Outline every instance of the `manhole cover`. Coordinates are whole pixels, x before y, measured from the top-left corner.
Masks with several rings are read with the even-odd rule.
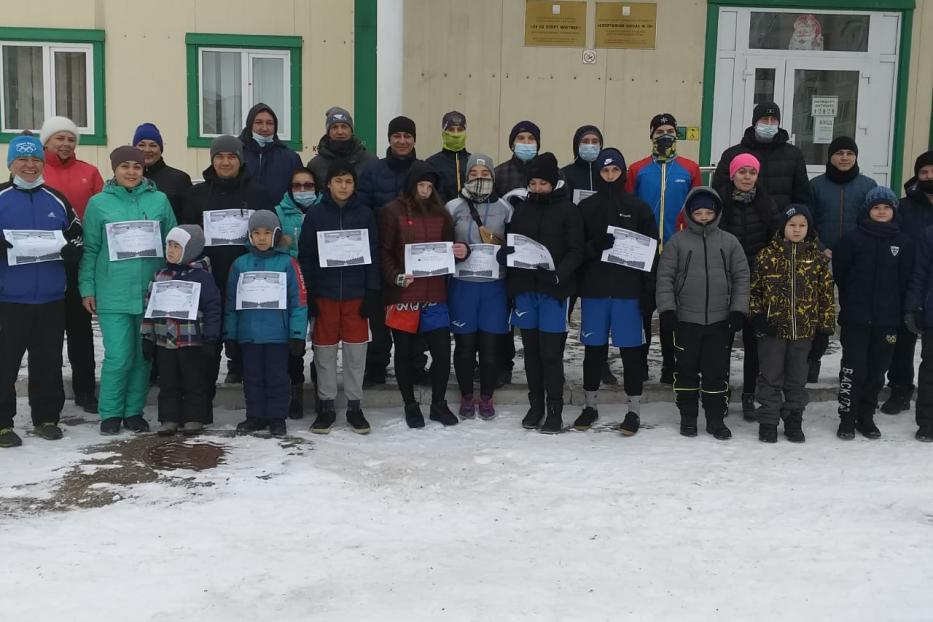
[[[167,470],[180,469],[186,469],[198,471],[216,467],[221,461],[225,453],[223,446],[210,443],[187,443],[179,441],[170,441],[150,447],[145,453],[144,460],[151,468]]]

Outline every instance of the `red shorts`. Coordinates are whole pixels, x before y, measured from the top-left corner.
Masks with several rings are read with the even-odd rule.
[[[316,346],[332,346],[341,342],[353,344],[368,343],[371,339],[369,320],[360,316],[360,310],[362,299],[339,301],[322,298],[316,298],[319,314],[314,320],[312,335],[312,344]]]

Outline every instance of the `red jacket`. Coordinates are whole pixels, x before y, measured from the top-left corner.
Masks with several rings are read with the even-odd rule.
[[[406,244],[447,241],[454,241],[454,229],[452,220],[445,211],[429,215],[414,214],[410,216],[403,199],[399,198],[386,205],[380,212],[380,232],[379,236],[381,268],[385,285],[383,291],[385,304],[408,303],[446,302],[447,296],[446,286],[448,277],[442,276],[418,278],[407,288],[398,287],[395,283],[396,276],[404,273],[404,252]]]
[[[97,167],[73,157],[62,163],[57,154],[46,150],[45,155],[45,165],[43,177],[46,185],[64,194],[79,218],[83,219],[86,206],[90,198],[101,191],[103,187],[103,179]]]

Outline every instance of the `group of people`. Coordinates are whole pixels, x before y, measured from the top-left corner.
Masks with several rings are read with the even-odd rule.
[[[933,277],[933,151],[920,155],[903,199],[859,172],[855,140],[838,136],[829,147],[825,174],[809,181],[802,153],[790,143],[776,103],[757,104],[741,143],[724,151],[709,186],[702,186],[698,164],[678,154],[676,119],[665,112],[649,121],[650,154],[628,167],[621,151],[605,145],[599,127],[585,124],[573,136],[574,160],[561,169],[553,154],[541,151],[541,129],[529,120],[517,122],[507,137],[512,157],[497,166],[489,155],[466,151],[466,115],[452,110],[441,118],[443,149],[426,160],[417,159],[415,122],[403,115],[389,122],[385,158],[370,155],[354,132],[352,115],[338,106],[326,112],[325,132],[308,164],[278,138],[276,113],[264,103],[252,107],[241,135],[214,138],[201,184],[164,162],[162,134],[151,122],[138,126],[131,144],[112,150],[110,180],[75,155],[81,133],[69,118],[50,117],[37,136],[26,132],[10,141],[7,162],[12,176],[0,191],[0,447],[17,447],[15,385],[23,355],[28,351],[29,403],[36,435],[51,440],[63,437],[59,419],[65,400],[61,367],[66,333],[75,404],[101,417],[101,434],[149,431],[143,411],[151,382],[158,383],[158,434],[197,434],[213,421],[212,407],[223,351],[228,361],[225,382],[243,382],[247,414],[237,432],[285,435],[287,419],[303,417],[306,343],[311,340],[316,397],[311,432],[326,434],[337,421],[338,372],[342,372],[348,427],[363,435],[371,430],[361,406],[364,388],[384,383],[391,355],[408,427],[426,425],[414,386],[430,385],[429,419],[449,427],[464,419],[495,417],[494,391],[511,380],[515,355],[514,328],[520,333],[529,397],[523,427],[551,434],[563,431],[564,354],[570,313],[580,301],[584,404],[572,427],[587,431],[597,420],[599,387],[618,382],[608,366],[610,346],[620,350],[626,399],[622,435],[637,434],[654,316],[658,314],[662,361],[659,381],[672,385],[683,436],[697,436],[700,405],[708,434],[726,440],[731,346],[740,331],[745,354],[741,395],[743,417],[759,423],[759,440],[776,443],[781,422],[786,439],[802,443],[807,382],[815,382],[837,319],[834,287],[838,287],[841,358],[838,438],[881,437],[873,418],[886,372],[892,389],[883,412],[909,410],[914,384],[913,355],[917,336],[923,335],[916,408],[919,441],[933,441],[933,311],[926,308]],[[416,274],[406,260],[407,246],[434,243],[458,265],[453,274]],[[324,261],[327,232],[351,232],[365,249],[365,260]],[[607,254],[620,245],[620,229],[657,246],[657,253],[641,264]],[[91,314],[97,315],[105,348],[98,393],[96,389]],[[242,237],[209,237],[208,222],[230,217],[242,227]],[[547,260],[530,264],[517,261],[518,238],[546,250]],[[461,398],[455,413],[445,399],[452,361]],[[171,292],[186,305],[182,313],[157,309]]]

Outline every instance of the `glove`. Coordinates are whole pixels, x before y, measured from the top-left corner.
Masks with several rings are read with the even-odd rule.
[[[751,324],[756,334],[774,337],[777,335],[777,328],[769,322],[764,314],[755,314],[750,319]]]
[[[908,331],[918,336],[922,336],[924,331],[920,328],[919,317],[919,312],[907,312],[904,317],[904,323]]]
[[[613,247],[615,239],[614,235],[607,232],[601,238],[597,237],[594,241],[594,244],[598,250],[602,251],[607,250]]]
[[[643,316],[649,316],[653,314],[656,308],[656,300],[654,291],[647,291],[642,293],[640,300],[640,309]]]
[[[0,257],[5,258],[7,257],[7,253],[8,249],[13,248],[13,246],[10,242],[6,240],[1,230],[0,233]]]
[[[361,303],[359,313],[362,318],[369,318],[377,313],[378,308],[381,302],[381,296],[379,290],[366,290],[364,297]]]
[[[147,361],[151,361],[155,358],[156,350],[156,346],[155,342],[148,339],[142,339],[142,353],[143,359]]]
[[[218,351],[218,343],[215,341],[207,341],[202,343],[202,352],[205,357],[209,360],[213,360],[217,357]]]
[[[309,317],[317,317],[319,314],[319,308],[315,299],[309,296],[307,298],[307,312]]]
[[[234,340],[225,340],[224,343],[224,349],[226,353],[228,359],[235,359],[239,358],[240,352],[240,347],[238,342]]]
[[[660,327],[663,332],[668,333],[672,333],[676,331],[678,327],[678,322],[675,311],[669,310],[660,313]]]
[[[304,356],[305,352],[305,343],[304,339],[289,339],[289,351],[290,355],[294,358],[300,358]]]
[[[728,321],[730,330],[734,333],[741,331],[743,329],[745,322],[745,316],[742,312],[736,311],[731,311],[729,315],[729,319]]]
[[[67,242],[60,250],[61,257],[65,263],[73,265],[78,264],[83,253],[83,247],[77,245],[72,242]]]
[[[506,266],[507,262],[507,257],[515,252],[515,246],[501,246],[496,255],[496,260],[501,266]]]
[[[818,330],[815,335],[812,341],[810,353],[808,357],[810,361],[818,361],[825,353],[828,347],[829,339],[829,334]]]

